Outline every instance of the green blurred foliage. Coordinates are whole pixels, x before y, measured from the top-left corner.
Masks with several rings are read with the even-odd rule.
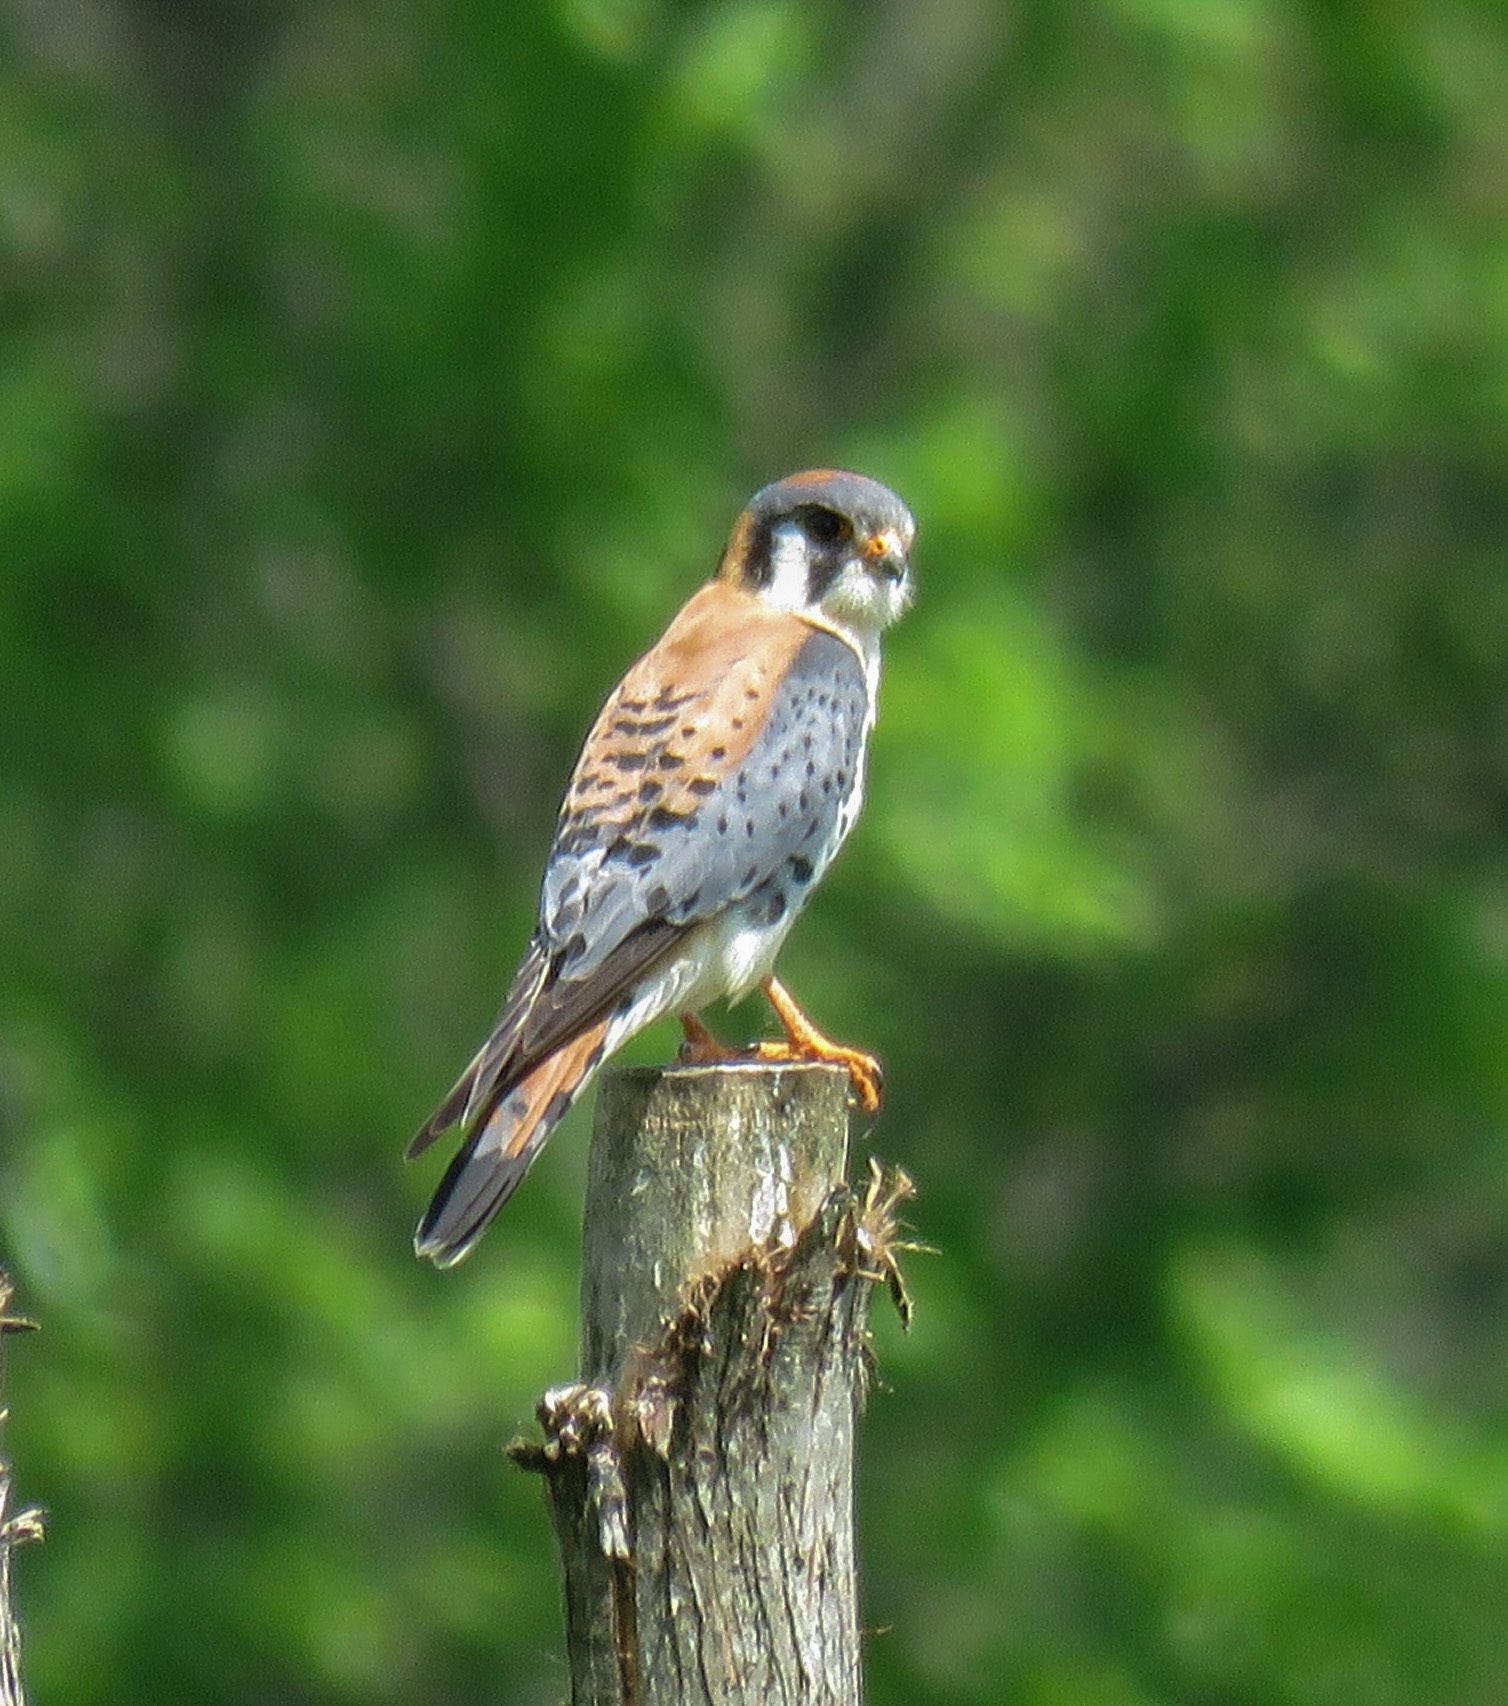
[[[412,1262],[407,1233],[435,1174],[397,1157],[488,1021],[527,932],[558,789],[595,702],[701,577],[748,490],[801,464],[843,461],[894,482],[922,520],[919,606],[893,638],[867,817],[783,962],[818,1016],[885,1055],[893,1096],[873,1144],[919,1177],[916,1331],[881,1324],[862,1493],[873,1701],[921,1706],[1487,1706],[1502,1699],[1508,1567],[1508,26],[1487,0],[1100,0],[604,1],[16,1],[0,23],[0,1231],[25,1302],[47,1329],[12,1355],[10,1448],[54,1532],[20,1569],[32,1686],[39,1701],[552,1702],[565,1693],[551,1546],[536,1489],[499,1456],[541,1387],[571,1370],[584,1121],[573,1121],[469,1267],[442,1277]]]

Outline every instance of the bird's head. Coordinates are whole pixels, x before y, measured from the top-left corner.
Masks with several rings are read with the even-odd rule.
[[[736,524],[718,570],[720,578],[749,591],[771,606],[811,616],[868,642],[903,613],[912,596],[910,554],[917,527],[904,502],[885,485],[857,473],[824,469],[796,474],[766,486],[754,496]]]

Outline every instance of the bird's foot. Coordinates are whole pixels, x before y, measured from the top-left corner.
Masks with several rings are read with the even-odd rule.
[[[768,1041],[757,1044],[753,1052],[756,1059],[768,1062],[791,1063],[817,1062],[843,1065],[847,1069],[856,1098],[864,1112],[872,1115],[879,1111],[883,1102],[883,1070],[880,1062],[872,1055],[837,1044],[824,1037],[816,1043],[796,1043],[789,1041]]]
[[[819,1030],[774,976],[766,979],[762,987],[786,1033],[785,1040],[760,1043],[753,1051],[757,1059],[778,1062],[820,1062],[842,1065],[848,1071],[854,1092],[860,1106],[867,1115],[877,1114],[883,1103],[883,1067],[873,1055],[835,1042]]]
[[[743,1058],[742,1052],[726,1044],[713,1033],[695,1013],[685,1013],[680,1016],[685,1039],[678,1052],[677,1059],[681,1064],[696,1065],[719,1064]]]

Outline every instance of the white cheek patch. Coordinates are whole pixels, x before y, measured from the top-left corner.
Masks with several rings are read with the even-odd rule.
[[[793,523],[784,523],[773,530],[771,540],[771,579],[763,595],[766,601],[777,608],[794,611],[803,609],[807,605],[810,573],[807,542],[800,528]]]

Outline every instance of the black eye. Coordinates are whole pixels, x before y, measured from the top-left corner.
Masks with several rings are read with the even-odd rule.
[[[850,537],[852,530],[849,521],[838,512],[822,506],[812,505],[805,507],[801,513],[802,526],[808,537],[815,543],[825,545],[836,544]]]

